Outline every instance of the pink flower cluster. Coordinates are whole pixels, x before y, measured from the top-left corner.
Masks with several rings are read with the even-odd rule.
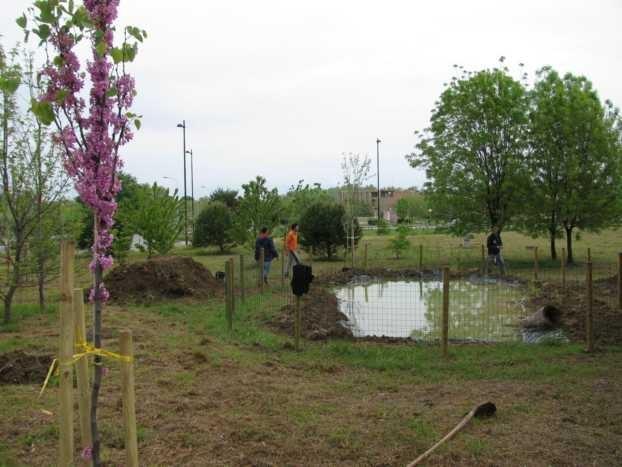
[[[65,150],[65,168],[74,181],[81,200],[93,211],[96,225],[94,243],[92,247],[93,257],[90,267],[93,271],[99,266],[102,271],[112,267],[110,252],[113,239],[111,231],[117,206],[115,199],[121,187],[117,173],[122,164],[119,155],[119,148],[133,138],[125,112],[131,107],[135,93],[133,77],[125,74],[115,77],[109,54],[113,45],[113,32],[112,25],[117,16],[119,0],[85,0],[84,4],[105,45],[104,54],[96,52],[96,43],[92,43],[93,59],[86,64],[90,83],[89,105],[87,115],[85,101],[79,94],[84,87],[86,74],[80,71],[80,63],[74,51],[75,43],[72,35],[67,29],[58,28],[52,33],[51,42],[60,57],[42,71],[48,85],[42,99],[54,105],[58,128],[57,140]],[[91,300],[97,293],[99,300],[106,301],[109,294],[102,283],[98,291],[91,290]]]

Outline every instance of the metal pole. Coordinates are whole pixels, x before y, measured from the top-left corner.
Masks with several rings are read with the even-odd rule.
[[[378,137],[376,142],[377,144],[377,197],[377,214],[378,220],[377,218],[378,224],[376,225],[379,225],[381,216],[380,199],[381,195],[380,190],[380,181],[379,160],[379,145],[381,141]]]
[[[191,214],[192,226],[194,230],[195,214],[194,208],[195,202],[194,203],[193,175],[193,150],[189,151],[191,162]]]
[[[182,121],[183,137],[183,157],[184,171],[183,169],[184,177],[184,224],[185,242],[185,246],[188,247],[188,233],[187,210],[187,186],[186,163],[186,127],[185,120]]]

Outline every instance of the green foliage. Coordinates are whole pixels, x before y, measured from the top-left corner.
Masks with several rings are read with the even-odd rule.
[[[411,245],[408,236],[411,230],[406,226],[402,225],[397,228],[397,232],[396,236],[389,240],[389,249],[395,254],[395,258],[398,259],[405,253],[407,252]]]
[[[442,94],[432,114],[430,127],[424,130],[416,147],[416,152],[406,157],[413,167],[425,167],[430,181],[426,184],[426,191],[435,217],[449,223],[454,234],[481,230],[487,225],[506,225],[521,207],[520,198],[526,180],[525,163],[528,100],[523,86],[502,70],[494,69],[464,74],[460,79],[454,78]]]
[[[411,222],[415,220],[422,220],[427,219],[429,214],[427,202],[422,194],[413,195],[407,196],[398,200],[395,208],[400,222],[406,221],[407,222]]]
[[[233,244],[233,219],[231,209],[221,202],[214,201],[201,210],[195,222],[194,226],[192,243],[194,247],[203,247],[213,245],[218,246],[221,252],[225,251],[228,245]]]
[[[603,106],[590,81],[584,77],[567,74],[562,77],[549,66],[538,71],[538,79],[531,94],[531,110],[529,114],[531,156],[528,161],[531,178],[528,203],[523,222],[525,230],[533,234],[547,232],[551,241],[551,255],[555,258],[555,239],[562,229],[566,230],[569,260],[572,260],[572,230],[577,227],[586,230],[597,230],[616,224],[622,213],[618,200],[622,197],[622,148],[620,137],[621,122],[617,110],[608,102]]]
[[[332,259],[335,254],[338,247],[346,245],[346,215],[344,207],[337,204],[320,201],[312,204],[304,211],[300,219],[300,242],[302,246],[310,249],[314,253],[325,255],[328,259]]]
[[[297,186],[291,186],[283,201],[282,217],[286,224],[291,224],[300,221],[301,215],[307,207],[316,202],[328,202],[332,201],[332,197],[323,189],[318,182],[312,185],[304,184],[304,180],[299,180]]]
[[[174,246],[176,239],[184,229],[183,208],[183,200],[179,198],[176,191],[170,196],[169,190],[154,184],[150,187],[141,184],[137,190],[135,202],[119,213],[118,218],[129,229],[143,238],[146,244],[146,250],[149,258],[155,253],[163,255],[169,252]]]
[[[239,207],[238,191],[221,188],[219,186],[209,197],[209,202],[218,202],[222,203],[230,209],[235,210]]]
[[[266,179],[258,175],[255,179],[246,184],[242,185],[243,195],[239,202],[238,212],[236,220],[236,239],[239,243],[243,243],[253,239],[259,230],[264,226],[271,229],[279,223],[279,216],[281,205],[281,200],[276,189],[269,190],[266,185]]]
[[[390,231],[389,224],[385,219],[381,218],[376,221],[377,228],[376,231],[377,235],[388,235]]]

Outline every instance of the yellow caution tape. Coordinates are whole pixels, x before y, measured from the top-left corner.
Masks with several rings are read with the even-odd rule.
[[[130,363],[133,361],[132,357],[108,351],[100,348],[96,348],[87,342],[83,341],[75,345],[76,349],[80,351],[80,352],[73,355],[68,361],[61,363],[55,358],[51,364],[46,377],[39,394],[39,398],[40,398],[47,386],[55,368],[61,366],[71,366],[78,362],[82,358],[94,355],[121,361],[125,363]]]

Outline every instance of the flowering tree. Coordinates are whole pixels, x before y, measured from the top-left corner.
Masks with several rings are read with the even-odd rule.
[[[73,0],[38,0],[17,22],[25,31],[26,37],[32,33],[39,37],[41,46],[45,48],[47,63],[40,74],[45,92],[37,99],[33,99],[31,108],[41,121],[56,126],[56,137],[64,152],[64,167],[74,182],[75,188],[83,202],[93,211],[94,231],[90,268],[93,274],[93,288],[90,295],[94,310],[94,347],[101,348],[101,317],[103,305],[110,296],[103,283],[103,272],[111,266],[112,229],[117,205],[115,198],[121,187],[118,172],[122,164],[119,149],[133,138],[131,123],[140,128],[140,118],[129,111],[135,95],[134,80],[125,70],[125,64],[134,60],[138,45],[146,36],[145,32],[133,26],[125,27],[123,41],[117,48],[114,44],[115,23],[120,0],[85,0],[77,8]],[[93,445],[90,451],[95,466],[100,465],[98,432],[96,414],[103,369],[96,355],[91,405],[91,426]],[[84,71],[77,52],[78,44],[87,41],[91,56]],[[29,22],[35,23],[29,30]]]

